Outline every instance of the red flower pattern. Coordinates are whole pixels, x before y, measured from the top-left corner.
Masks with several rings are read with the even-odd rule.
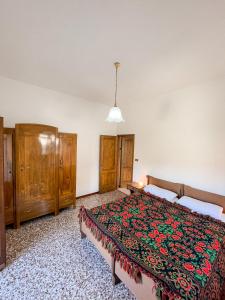
[[[183,265],[186,270],[190,271],[194,271],[195,270],[194,266],[190,263],[186,263]]]
[[[173,281],[176,287],[182,290],[182,295],[187,295],[187,299],[195,299],[194,292],[204,287],[208,281],[212,272],[219,273],[222,269],[215,268],[215,262],[220,256],[222,245],[222,240],[225,235],[225,229],[218,223],[198,218],[197,214],[192,214],[188,211],[170,206],[163,200],[151,198],[145,195],[139,196],[134,195],[110,204],[105,204],[100,208],[95,208],[91,210],[93,215],[102,226],[106,226],[111,235],[117,238],[127,252],[136,255],[136,260],[140,259],[143,266],[146,264],[148,268],[153,268],[155,275],[158,271],[161,278],[166,270],[166,277],[171,287]],[[174,264],[168,262],[168,255]],[[126,233],[125,236],[120,233]],[[126,234],[130,234],[129,238]],[[190,276],[186,275],[190,272]],[[196,283],[198,286],[196,290]],[[103,209],[104,215],[102,213]]]

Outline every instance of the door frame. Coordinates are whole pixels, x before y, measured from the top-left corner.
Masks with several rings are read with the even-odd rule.
[[[117,145],[117,188],[121,187],[120,186],[121,172],[121,157],[122,159],[121,152],[122,148],[121,147],[122,138],[125,137],[133,137],[134,144],[135,146],[135,134],[119,134],[121,135],[117,135],[118,140]],[[133,150],[133,155],[132,159],[133,163],[132,168],[132,177],[133,179],[133,174],[134,158],[134,152]]]

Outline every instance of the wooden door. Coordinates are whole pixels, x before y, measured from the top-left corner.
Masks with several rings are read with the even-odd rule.
[[[56,154],[56,148],[57,128],[45,125],[23,124],[17,124],[15,133],[16,139],[16,211],[17,227],[23,221],[54,212],[58,214],[58,160]]]
[[[3,128],[3,119],[4,118],[0,117],[0,270],[4,268],[6,263],[6,247],[5,228],[5,218],[4,199],[4,194],[3,189],[4,191],[4,187],[3,180],[4,182],[3,173]]]
[[[99,189],[100,193],[108,192],[116,189],[117,187],[117,137],[115,136],[109,136],[104,135],[100,136],[100,168],[99,185]]]
[[[14,142],[15,130],[12,128],[4,128],[4,191],[5,213],[5,219],[6,225],[13,224],[14,224],[15,220],[15,210],[14,183]]]
[[[59,133],[59,190],[59,208],[63,208],[71,205],[75,206],[76,196],[76,165],[77,143],[77,135],[75,134],[63,133]]]
[[[128,183],[131,183],[133,179],[133,170],[134,150],[134,135],[121,135],[119,136],[118,137],[118,149],[119,152],[118,157],[118,186],[120,187],[124,187],[126,188]]]

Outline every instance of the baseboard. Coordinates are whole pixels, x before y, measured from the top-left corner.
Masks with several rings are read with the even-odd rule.
[[[86,197],[94,195],[99,194],[99,191],[92,193],[83,195],[76,197],[76,199],[80,199]]]

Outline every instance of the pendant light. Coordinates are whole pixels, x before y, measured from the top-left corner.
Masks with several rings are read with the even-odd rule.
[[[120,63],[119,62],[115,62],[114,64],[116,71],[116,78],[115,95],[115,100],[114,107],[111,108],[109,112],[108,116],[106,120],[108,122],[112,122],[117,123],[124,122],[120,108],[117,105],[117,77],[118,69],[120,65]]]

